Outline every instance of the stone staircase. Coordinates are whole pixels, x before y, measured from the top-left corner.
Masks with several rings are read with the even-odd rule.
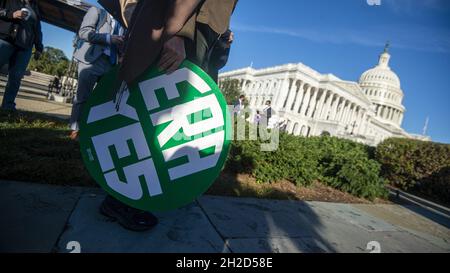
[[[30,95],[34,97],[38,97],[47,98],[48,93],[48,89],[49,84],[54,80],[54,76],[32,71],[28,72],[28,70],[22,81],[20,90],[18,95]],[[7,82],[7,76],[3,74],[0,74],[0,93],[3,93]]]
[[[20,90],[18,95],[49,99],[57,102],[70,103],[71,101],[71,96],[66,94],[55,94],[56,90],[54,88],[53,93],[49,93],[49,86],[52,82],[54,80],[55,76],[33,71],[27,71],[22,81]],[[65,88],[69,88],[69,86],[74,86],[71,88],[72,92],[76,89],[77,80],[63,76],[61,79],[61,84],[63,84]],[[3,94],[7,81],[7,77],[4,71],[0,71],[0,94]],[[69,89],[65,89],[64,92],[70,92]]]

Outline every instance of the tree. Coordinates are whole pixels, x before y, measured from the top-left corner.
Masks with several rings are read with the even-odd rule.
[[[220,84],[222,93],[224,96],[226,100],[228,105],[233,105],[242,93],[242,90],[238,80],[236,79],[224,79]]]
[[[60,77],[66,74],[68,67],[69,69],[70,62],[62,50],[56,48],[50,47],[45,47],[43,52],[39,60],[32,58],[27,69],[47,74],[58,76]]]

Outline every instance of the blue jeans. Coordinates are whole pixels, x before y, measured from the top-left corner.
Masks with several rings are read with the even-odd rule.
[[[5,64],[9,64],[8,78],[8,82],[5,88],[5,92],[3,98],[1,106],[4,109],[15,110],[15,99],[20,87],[21,81],[25,72],[29,62],[32,54],[32,49],[22,49],[15,46],[4,40],[0,39],[0,67],[4,66]]]

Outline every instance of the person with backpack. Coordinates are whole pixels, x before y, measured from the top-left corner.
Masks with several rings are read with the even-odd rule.
[[[70,138],[77,141],[79,133],[79,122],[81,115],[83,106],[88,99],[90,94],[101,77],[109,71],[114,65],[118,63],[119,54],[124,42],[124,29],[119,21],[114,19],[111,15],[104,10],[96,7],[91,7],[87,12],[82,21],[75,44],[76,44],[76,50],[74,54],[74,58],[78,63],[78,86],[71,113],[70,124],[71,131]]]
[[[35,48],[34,58],[38,59],[43,51],[42,36],[39,10],[36,1],[32,0],[0,0],[0,68],[8,63],[8,79],[1,107],[3,109],[16,111],[16,107],[15,100],[20,87],[21,81],[25,72],[32,55],[32,49]]]

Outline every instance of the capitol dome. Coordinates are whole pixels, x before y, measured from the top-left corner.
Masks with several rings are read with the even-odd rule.
[[[370,69],[362,74],[359,81],[361,83],[375,82],[384,84],[389,85],[392,87],[400,89],[401,87],[400,80],[398,76],[388,67],[383,67],[379,65],[377,67]]]
[[[383,122],[390,124],[396,127],[401,127],[402,122],[405,109],[402,103],[404,95],[401,86],[400,80],[396,73],[391,70],[389,63],[391,56],[388,52],[389,45],[387,44],[382,54],[380,55],[378,65],[362,74],[360,78],[359,83],[364,93],[374,105],[377,118]]]

